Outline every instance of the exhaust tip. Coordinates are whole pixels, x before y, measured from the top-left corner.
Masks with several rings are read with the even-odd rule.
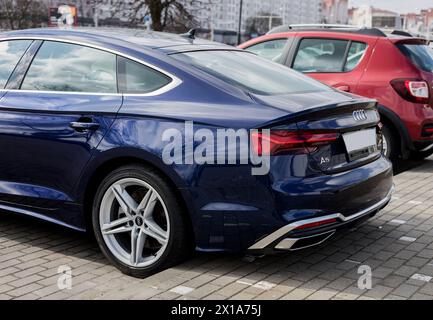
[[[330,231],[319,234],[306,237],[298,238],[286,238],[279,242],[275,247],[276,250],[288,250],[292,251],[299,250],[318,245],[322,243],[332,236],[335,232],[335,229]]]

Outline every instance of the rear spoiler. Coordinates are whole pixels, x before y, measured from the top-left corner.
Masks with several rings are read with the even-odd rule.
[[[415,37],[409,38],[409,37],[407,38],[389,38],[389,40],[395,44],[420,44],[429,45],[429,43],[430,41],[424,38]]]
[[[377,109],[377,101],[372,99],[366,98],[362,98],[351,101],[343,102],[337,104],[321,105],[311,109],[302,110],[270,121],[260,125],[260,128],[268,128],[277,126],[285,124],[293,124],[300,121],[311,120],[312,116],[317,119],[328,117],[334,115],[340,114],[360,108],[365,109]]]
[[[404,36],[408,37],[412,37],[414,36],[410,33],[405,31],[399,30],[393,30],[391,33],[391,34],[396,35]]]

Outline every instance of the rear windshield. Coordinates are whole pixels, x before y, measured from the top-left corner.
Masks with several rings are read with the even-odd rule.
[[[234,51],[195,51],[172,55],[172,57],[187,63],[213,76],[242,89],[256,94],[265,95],[273,95],[297,93],[303,92],[332,91],[329,87],[289,68],[260,57],[254,54],[248,52]]]
[[[426,45],[414,44],[398,44],[397,46],[403,54],[411,60],[416,66],[425,71],[429,72],[433,72],[433,49]]]

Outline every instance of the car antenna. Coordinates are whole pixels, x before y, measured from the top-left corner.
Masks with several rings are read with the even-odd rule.
[[[196,29],[194,27],[187,32],[179,35],[185,38],[187,38],[191,40],[195,40]]]

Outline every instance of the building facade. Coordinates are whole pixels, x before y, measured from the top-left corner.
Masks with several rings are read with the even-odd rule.
[[[320,23],[322,20],[322,0],[274,0],[270,1],[256,0],[243,0],[242,17],[242,31],[245,32],[249,18],[257,18],[266,20],[272,27],[277,23],[289,24],[306,23]],[[237,31],[239,24],[240,0],[221,0],[212,2],[214,3],[208,6],[208,10],[202,10],[196,14],[196,18],[201,28],[231,31]]]
[[[404,29],[405,29],[414,34],[420,35],[425,34],[429,35],[429,39],[433,39],[433,8],[422,10],[421,9],[420,13],[410,13],[403,15],[404,23]]]
[[[242,32],[246,31],[248,19],[253,18],[263,19],[271,26],[282,24],[313,23],[320,23],[324,21],[322,10],[322,5],[324,0],[274,0],[270,1],[256,0],[243,0],[242,17]],[[193,1],[180,0],[186,6],[189,11],[193,13],[198,27],[206,29],[229,31],[237,31],[239,26],[240,0],[205,0],[201,2],[208,5],[199,5]],[[116,3],[121,0],[41,0],[48,7],[57,7],[64,4],[76,6],[79,18],[92,19],[96,16],[100,19],[105,19],[115,16]],[[344,5],[349,0],[332,0],[343,4],[343,8],[332,6],[332,12],[335,12],[337,20],[344,20]],[[122,19],[121,15],[116,15],[118,18]]]
[[[350,12],[349,19],[349,23],[356,26],[365,27],[370,27],[392,29],[403,29],[403,22],[402,18],[399,13],[394,12],[387,10],[380,9],[370,6],[365,5],[358,8],[353,8]]]
[[[323,7],[322,11],[323,15],[323,22],[329,24],[348,24],[348,0],[323,0]]]

